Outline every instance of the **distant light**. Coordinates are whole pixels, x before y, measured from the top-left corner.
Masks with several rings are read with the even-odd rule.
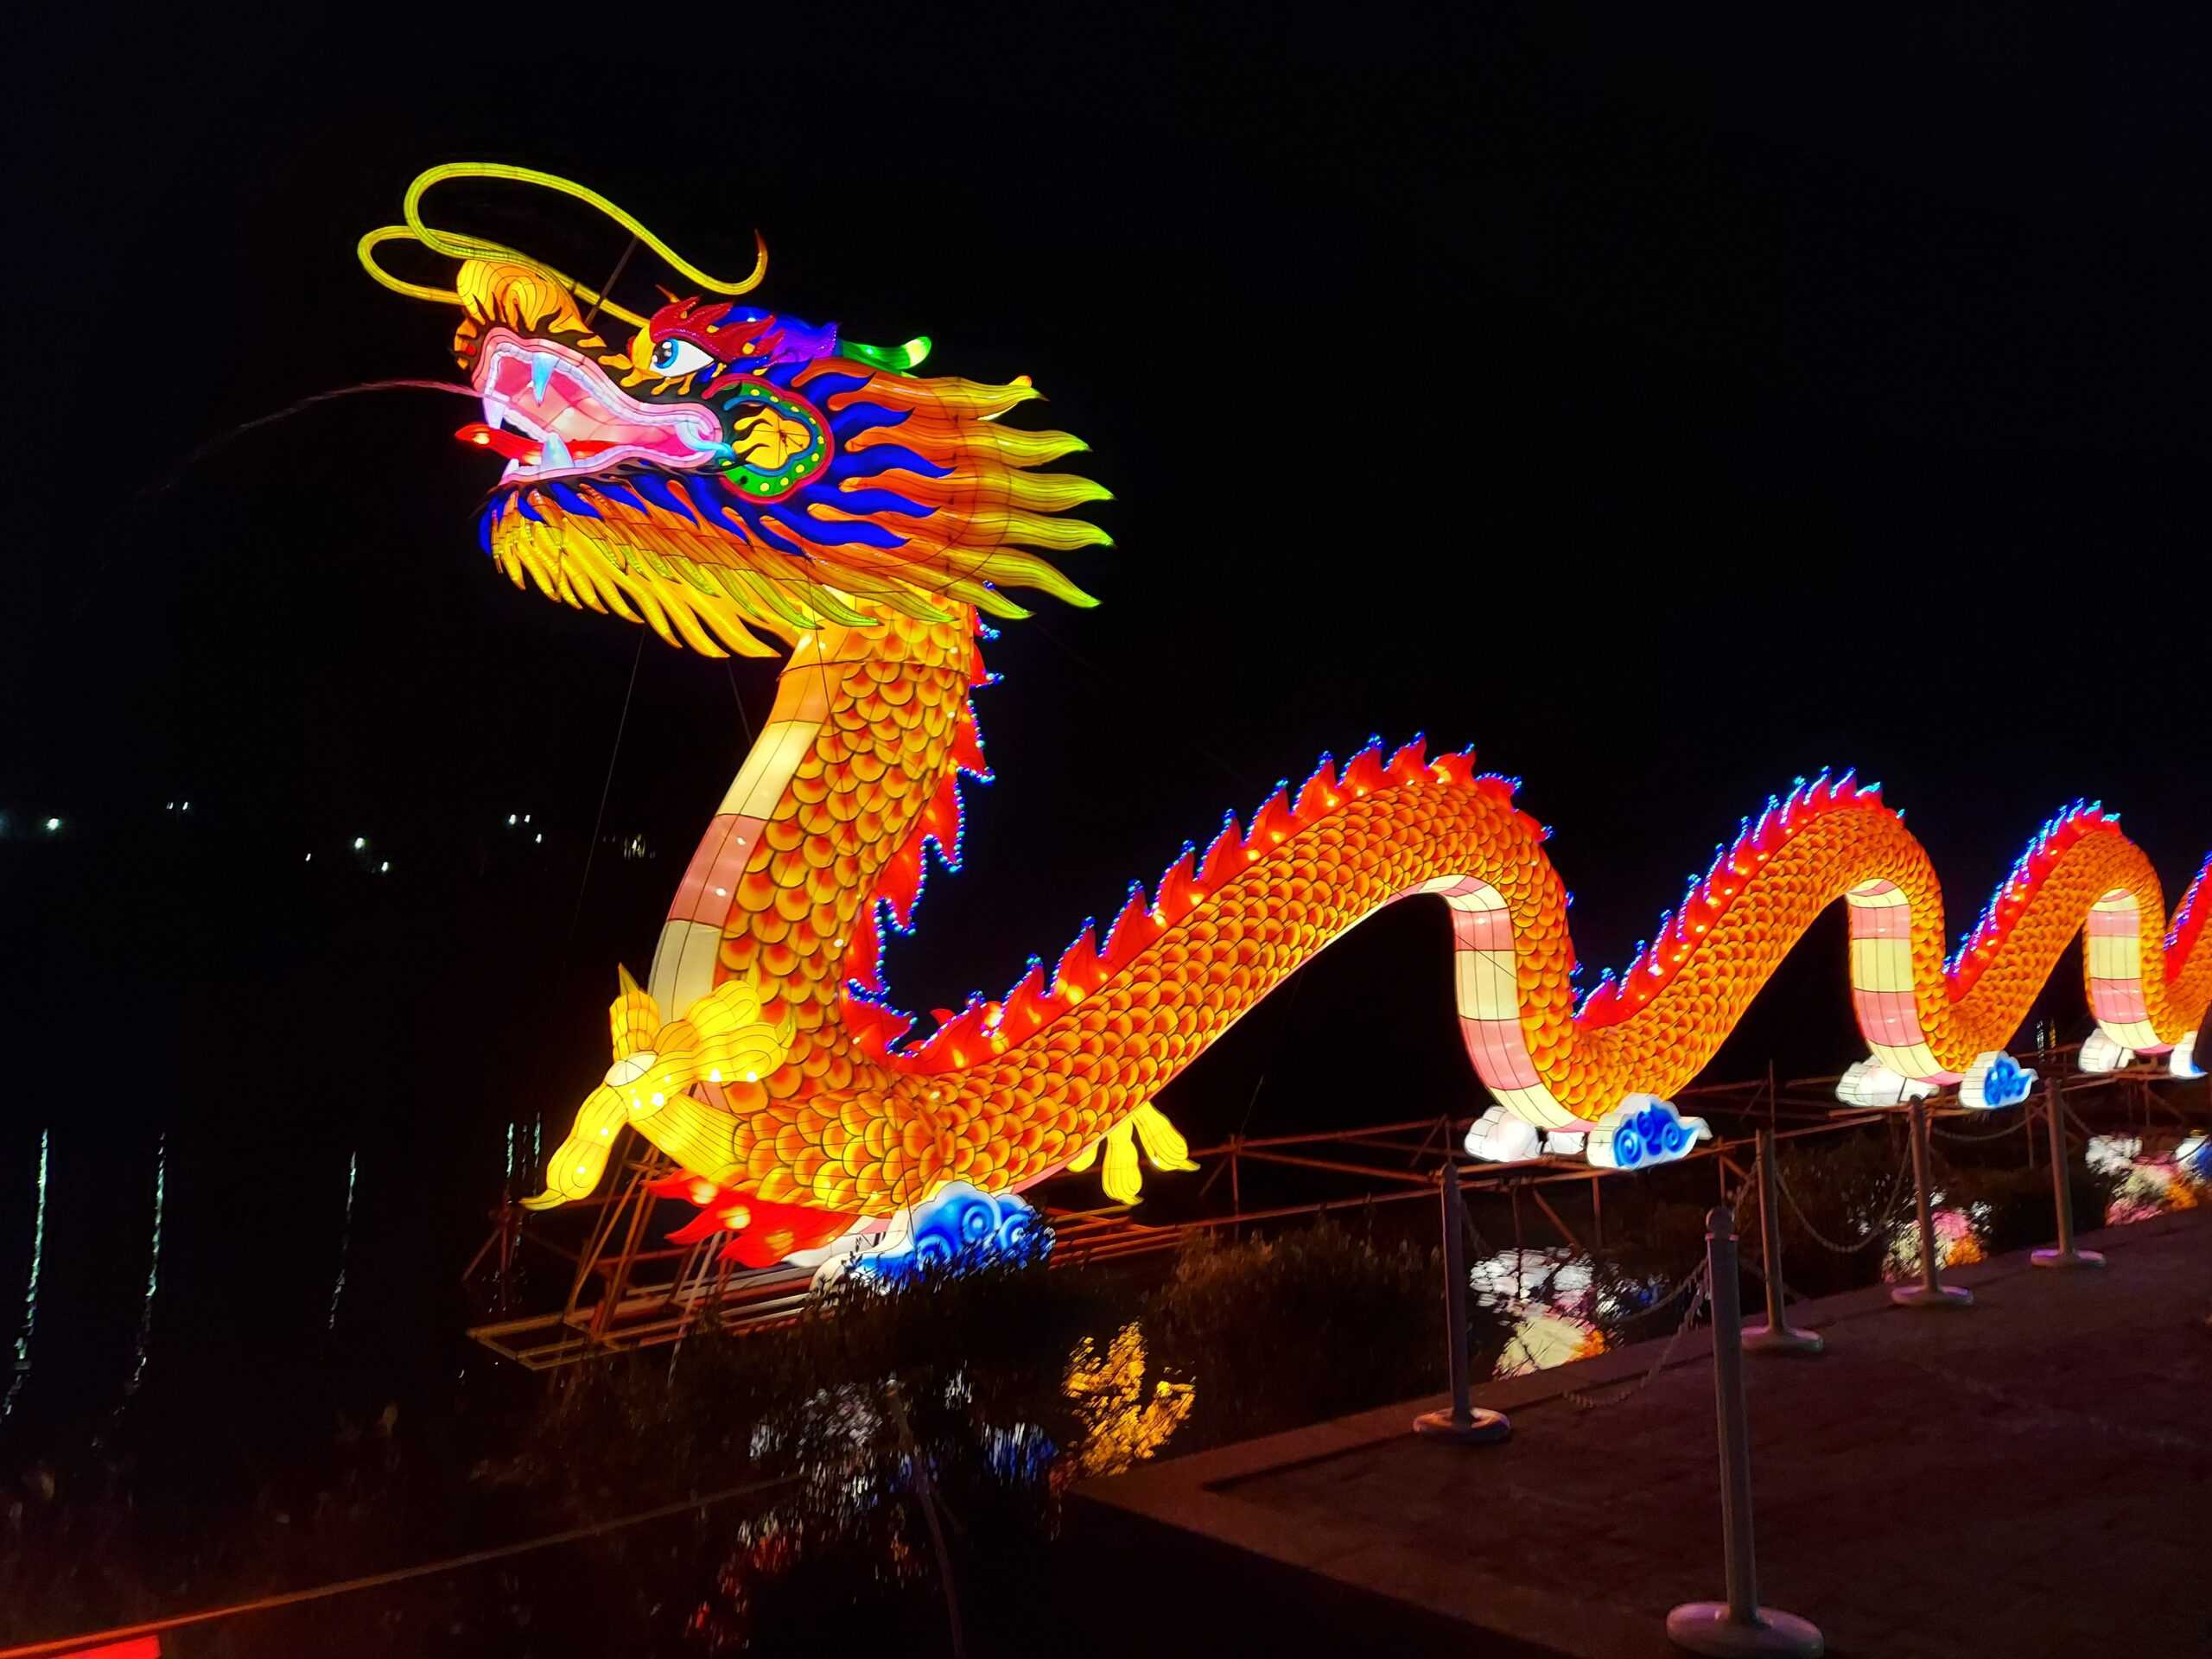
[[[303,861],[311,862],[314,855],[311,851],[305,855]]]
[[[525,813],[523,817],[523,822],[527,824],[531,821],[531,815]]]
[[[379,866],[379,873],[387,873],[391,867],[388,860],[381,862]]]
[[[188,798],[182,802],[180,810],[183,811],[188,812],[190,809],[191,804]]]
[[[510,813],[507,822],[510,827],[516,825],[518,822],[518,818],[517,815]]]
[[[175,810],[177,804],[173,800],[166,804],[165,810]]]
[[[353,843],[355,850],[365,850],[368,843],[365,838],[357,836]]]
[[[61,828],[62,821],[59,817],[49,817],[45,822],[45,828],[49,832],[56,832]]]
[[[543,832],[539,832],[535,835],[534,839],[535,843],[542,844],[543,839]]]

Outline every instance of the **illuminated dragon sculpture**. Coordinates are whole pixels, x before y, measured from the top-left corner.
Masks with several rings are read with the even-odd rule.
[[[480,520],[484,551],[515,585],[632,621],[705,656],[787,654],[772,715],[709,825],[672,899],[645,987],[624,974],[612,1014],[614,1061],[551,1162],[543,1206],[588,1194],[626,1125],[681,1166],[665,1189],[700,1207],[681,1239],[732,1234],[728,1254],[746,1264],[1010,1238],[1027,1224],[1020,1189],[1098,1160],[1113,1198],[1135,1197],[1140,1148],[1158,1168],[1189,1168],[1185,1141],[1150,1103],[1171,1079],[1332,939],[1395,899],[1431,893],[1452,908],[1460,1020],[1472,1063],[1497,1102],[1470,1134],[1470,1150],[1493,1158],[1580,1148],[1592,1162],[1621,1167],[1679,1156],[1705,1128],[1666,1102],[1698,1073],[1816,915],[1839,898],[1850,906],[1853,995],[1872,1055],[1844,1080],[1846,1099],[1888,1105],[1954,1084],[1969,1104],[2010,1105],[2031,1080],[2003,1051],[2075,932],[2086,930],[2091,1067],[2161,1052],[2185,1076],[2212,987],[2206,863],[2171,926],[2152,864],[2097,806],[2078,805],[2046,825],[1948,964],[1942,899],[1928,857],[1874,787],[1822,774],[1746,823],[1625,972],[1578,996],[1566,891],[1509,779],[1477,772],[1472,755],[1367,747],[1185,850],[1148,895],[1137,885],[1102,938],[1088,923],[1049,971],[1038,958],[1004,997],[950,1012],[918,1043],[885,997],[880,930],[910,927],[929,849],[957,861],[963,774],[988,775],[970,702],[992,619],[1024,616],[1010,588],[1093,603],[1044,558],[1109,540],[1067,511],[1106,497],[1087,480],[1035,469],[1083,448],[1071,436],[1001,423],[1033,391],[914,374],[930,342],[875,348],[744,300],[766,271],[722,283],[689,265],[614,205],[572,182],[515,168],[456,164],[416,179],[401,225],[365,237],[361,259],[385,285],[462,310],[453,351],[484,409],[458,435],[505,463]],[[518,251],[427,225],[423,194],[450,177],[499,178],[555,190],[606,212],[698,292],[642,315]],[[459,262],[452,289],[400,280],[374,254],[400,240]]]

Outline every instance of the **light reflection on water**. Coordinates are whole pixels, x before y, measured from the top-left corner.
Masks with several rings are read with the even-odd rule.
[[[332,1291],[326,1323],[326,1332],[335,1332],[340,1306],[345,1287],[359,1166],[359,1153],[357,1148],[350,1155],[344,1207],[340,1224],[337,1271]]]
[[[1992,1205],[1980,1201],[1961,1205],[1947,1204],[1945,1192],[1935,1187],[1929,1196],[1938,1270],[1983,1262],[1987,1258],[1984,1243],[1994,1212]],[[1884,1255],[1882,1277],[1889,1283],[1905,1283],[1919,1278],[1921,1272],[1920,1242],[1917,1221],[1910,1217],[1893,1225]]]
[[[1513,1320],[1512,1329],[1492,1375],[1500,1378],[1548,1369],[1605,1351],[1607,1343],[1597,1323],[1598,1314],[1618,1311],[1596,1288],[1591,1258],[1561,1247],[1503,1251],[1474,1264],[1470,1272],[1471,1289]]]
[[[1192,1416],[1198,1385],[1189,1377],[1153,1374],[1142,1324],[1130,1319],[1103,1343],[1088,1335],[1075,1341],[1058,1375],[1058,1392],[1072,1410],[1076,1432],[1065,1447],[1039,1422],[977,1421],[977,1381],[963,1370],[942,1381],[933,1400],[947,1414],[924,1413],[895,1378],[872,1384],[843,1383],[817,1390],[779,1423],[756,1427],[750,1446],[755,1459],[791,1459],[800,1477],[793,1495],[738,1522],[714,1578],[714,1594],[698,1605],[686,1634],[710,1654],[747,1645],[758,1636],[769,1598],[789,1590],[809,1564],[851,1564],[845,1583],[857,1593],[913,1586],[937,1571],[930,1511],[976,1523],[985,1503],[975,1478],[980,1472],[1042,1532],[1053,1529],[1048,1512],[1071,1481],[1121,1472],[1160,1453]]]
[[[2088,1167],[2116,1180],[2104,1217],[2107,1225],[2120,1225],[2175,1211],[2193,1210],[2212,1199],[2212,1139],[2199,1132],[2176,1138],[2170,1148],[2159,1149],[2156,1135],[2148,1146],[2140,1135],[2093,1135],[2087,1145]]]
[[[165,1132],[157,1141],[149,1259],[131,1371],[124,1388],[125,1397],[135,1395],[143,1382],[149,1354],[156,1296],[158,1291],[166,1197],[167,1152]]]
[[[3,1400],[0,1398],[0,1421],[12,1413],[17,1396],[29,1375],[31,1345],[35,1330],[40,1282],[43,1267],[51,1130],[41,1130],[37,1166],[32,1250],[22,1323],[15,1345],[14,1373]]]
[[[2167,1129],[2149,1135],[2095,1135],[2088,1137],[2084,1160],[2088,1170],[2113,1183],[2101,1224],[2117,1227],[2212,1202],[2212,1141],[2202,1133]],[[1951,1205],[1939,1188],[1930,1194],[1939,1268],[1947,1268],[1986,1261],[1996,1211],[1986,1200]],[[1910,1281],[1920,1274],[1917,1224],[1909,1218],[1894,1226],[1884,1260],[1884,1279],[1891,1282]],[[2078,1224],[2098,1225],[2084,1217]]]
[[[1147,1347],[1141,1326],[1133,1320],[1119,1330],[1102,1356],[1090,1337],[1082,1338],[1068,1357],[1062,1389],[1075,1405],[1084,1430],[1084,1439],[1072,1455],[1073,1473],[1078,1479],[1119,1473],[1155,1455],[1189,1417],[1195,1403],[1194,1382],[1158,1377],[1147,1388]]]

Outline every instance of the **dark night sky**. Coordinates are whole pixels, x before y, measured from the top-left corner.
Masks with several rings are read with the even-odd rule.
[[[1103,607],[1008,626],[979,712],[1001,782],[971,796],[969,871],[931,886],[918,938],[893,947],[893,991],[918,1008],[1000,988],[1219,819],[1372,732],[1478,745],[1551,823],[1591,969],[1619,962],[1742,814],[1825,762],[1882,779],[1936,857],[1962,926],[2045,813],[2078,793],[2120,807],[2174,893],[2212,841],[2204,561],[2206,42],[2153,36],[2140,9],[2062,23],[1995,5],[1717,31],[1675,18],[1574,22],[1549,7],[1452,22],[1205,9],[1159,25],[1024,6],[943,20],[851,10],[786,31],[748,10],[506,37],[483,16],[393,32],[289,18],[240,40],[188,16],[65,23],[16,105],[15,468],[0,799],[18,838],[0,848],[18,999],[53,994],[69,1042],[107,1045],[96,1002],[131,976],[142,1083],[217,1120],[261,1117],[266,1072],[224,1069],[253,1044],[322,1111],[490,1143],[507,1108],[562,1111],[597,1071],[614,957],[643,969],[665,894],[742,748],[724,666],[645,643],[606,823],[658,845],[657,862],[598,861],[572,944],[568,923],[638,641],[631,629],[515,593],[486,575],[468,520],[488,474],[448,435],[467,409],[416,393],[353,398],[239,438],[164,484],[196,446],[307,394],[372,378],[442,375],[452,315],[371,286],[352,253],[422,166],[461,156],[548,167],[602,188],[709,269],[740,266],[756,225],[772,249],[769,302],[878,341],[931,333],[941,372],[1034,376],[1118,499],[1101,512],[1119,546],[1069,562]],[[1227,1129],[1269,1063],[1280,1120],[1403,1115],[1365,1097],[1473,1100],[1451,1028],[1441,913],[1385,917],[1311,975],[1294,1016],[1261,1014],[1171,1102],[1200,1136]],[[1833,929],[1762,1008],[1758,1042],[1829,1071],[1856,1057]],[[482,196],[467,220],[594,276],[620,252],[620,234],[543,199]],[[397,861],[380,885],[342,867],[355,833]],[[734,687],[757,721],[772,671],[740,664]],[[25,845],[26,823],[67,814],[67,846]],[[542,854],[505,836],[516,810],[549,832]]]

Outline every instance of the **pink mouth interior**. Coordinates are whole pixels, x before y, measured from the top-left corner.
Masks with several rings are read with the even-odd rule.
[[[709,458],[678,435],[682,426],[706,442],[719,437],[718,426],[709,411],[696,405],[645,406],[622,395],[595,365],[569,349],[546,341],[522,340],[502,330],[485,340],[474,381],[483,397],[486,423],[530,441],[525,458],[510,461],[505,476],[555,476],[598,471],[623,460],[643,458],[662,466],[693,467]],[[542,447],[549,434],[557,436],[569,450],[570,465],[545,466]],[[532,385],[535,359],[550,359],[541,397]],[[500,450],[512,453],[517,446],[501,443]]]

